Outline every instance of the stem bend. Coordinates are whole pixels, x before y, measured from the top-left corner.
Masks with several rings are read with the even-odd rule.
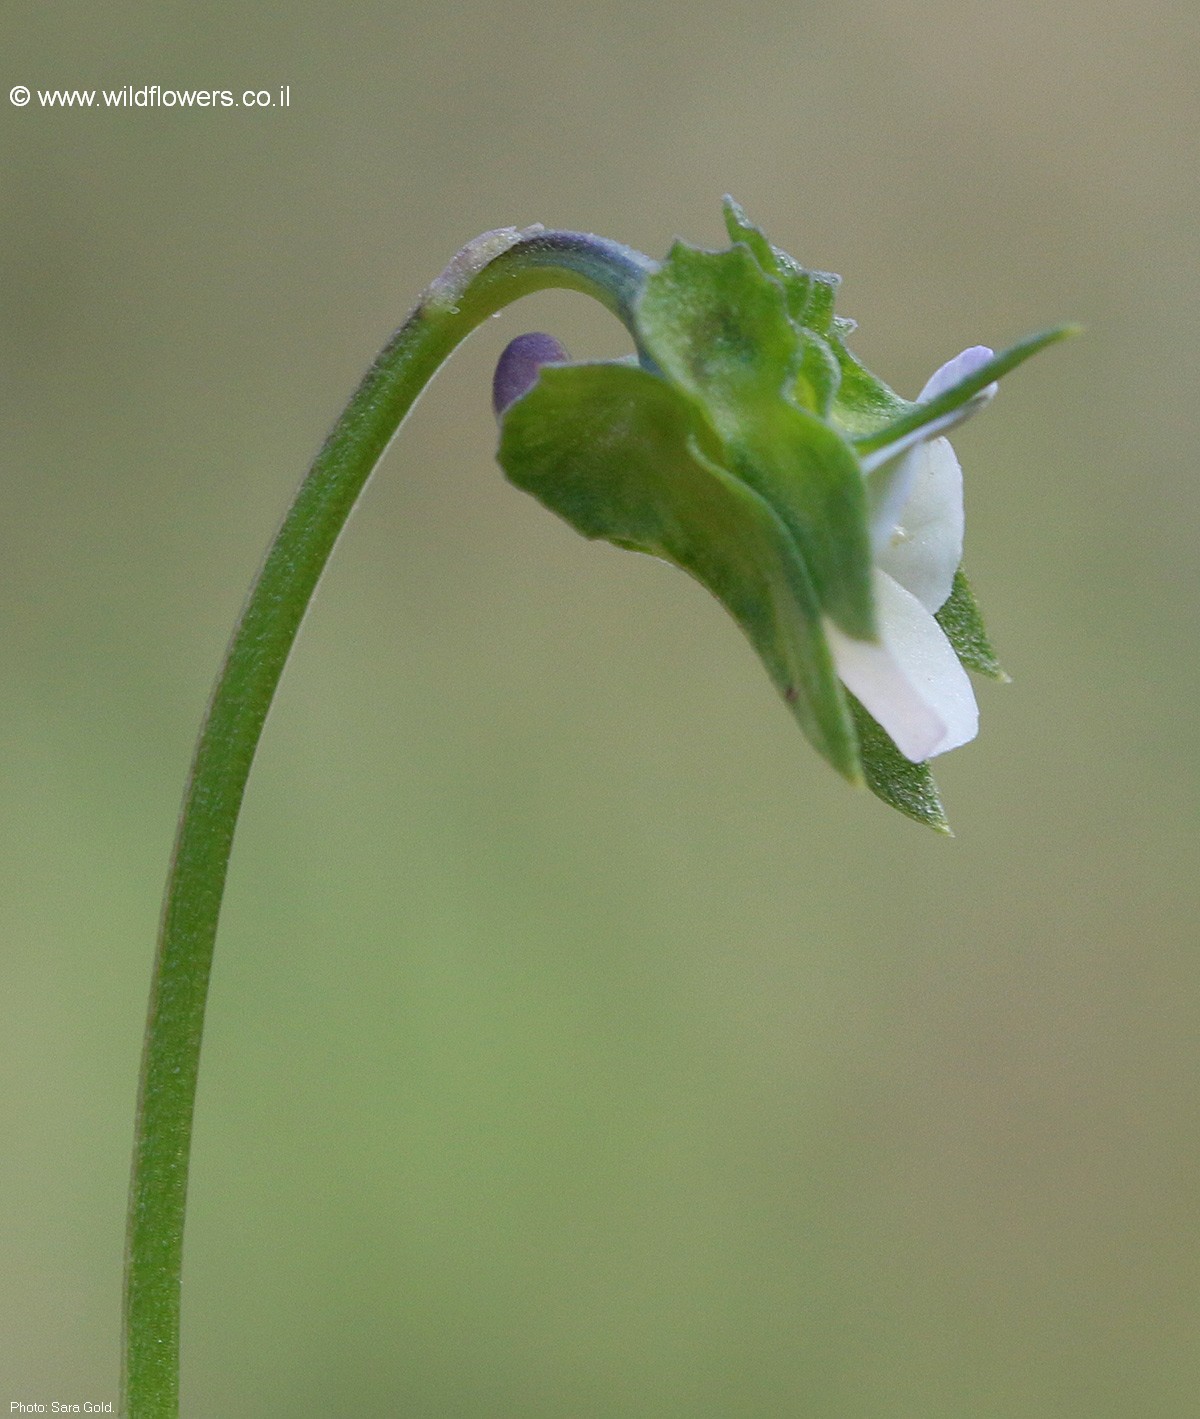
[[[270,704],[307,607],[341,530],[374,468],[421,392],[455,347],[484,319],[525,294],[552,287],[578,290],[599,299],[635,336],[633,306],[654,262],[636,251],[592,235],[534,228],[489,232],[468,244],[433,283],[370,368],[314,460],[268,552],[236,626],[202,724],[187,785],[166,885],[141,1066],[127,1229],[120,1411],[131,1419],[175,1419],[178,1414],[180,1284],[189,1154],[208,981],[227,867],[246,782]]]

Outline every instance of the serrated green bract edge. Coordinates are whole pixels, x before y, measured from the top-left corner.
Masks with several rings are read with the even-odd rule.
[[[733,198],[727,196],[723,203],[726,228],[731,240],[747,246],[764,272],[779,281],[785,293],[789,317],[798,325],[813,333],[824,336],[829,334],[834,324],[833,305],[842,277],[832,273],[807,269],[787,253],[772,244]]]
[[[821,415],[830,417],[851,436],[865,436],[891,423],[915,407],[866,369],[845,346],[843,336],[854,330],[856,322],[833,314],[833,302],[842,278],[829,273],[808,270],[771,243],[730,196],[724,202],[725,225],[731,240],[746,245],[764,272],[778,281],[785,292],[788,314],[813,348],[801,368],[804,375],[810,362],[829,359],[837,372],[832,382],[827,374],[816,398],[801,400]],[[827,393],[823,404],[818,395]]]
[[[884,382],[870,372],[852,353],[839,336],[830,341],[832,351],[839,364],[840,376],[838,394],[831,411],[833,419],[853,438],[867,436],[903,417],[914,405],[897,394]]]
[[[689,399],[700,422],[708,427],[715,457],[765,499],[787,527],[811,577],[822,610],[849,635],[872,641],[876,634],[866,496],[857,455],[835,428],[793,400],[792,391],[804,357],[800,333],[787,314],[783,289],[761,266],[745,244],[713,254],[677,242],[660,268],[648,277],[635,311],[641,343],[665,377]]]
[[[1010,678],[1002,668],[993,649],[971,586],[961,566],[955,574],[949,598],[935,614],[936,619],[962,662],[968,668],[997,681],[1007,682]]]
[[[884,730],[853,695],[847,694],[857,731],[867,787],[880,799],[906,816],[946,835],[952,835],[928,762],[915,763],[904,757]]]
[[[664,558],[690,573],[722,603],[749,638],[803,730],[822,756],[851,781],[863,782],[854,724],[821,627],[819,607],[806,567],[784,523],[766,501],[703,450],[696,415],[689,401],[661,377],[636,366],[614,363],[544,367],[536,385],[509,408],[503,419],[498,458],[508,478],[584,535]]]

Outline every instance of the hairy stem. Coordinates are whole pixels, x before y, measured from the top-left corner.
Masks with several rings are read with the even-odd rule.
[[[120,1411],[131,1419],[174,1419],[178,1416],[180,1284],[189,1154],[208,981],[227,868],[243,793],[263,725],[292,644],[336,540],[372,471],[420,393],[449,354],[481,321],[524,294],[554,286],[582,291],[600,300],[632,331],[632,307],[653,263],[637,252],[593,236],[535,228],[490,232],[467,245],[427,290],[411,315],[375,361],[337,422],[296,495],[247,599],[220,671],[195,749],[166,886],[141,1067],[127,1233]]]

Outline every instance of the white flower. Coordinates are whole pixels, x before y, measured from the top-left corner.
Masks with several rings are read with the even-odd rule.
[[[869,642],[851,638],[827,621],[825,627],[838,676],[910,760],[917,763],[969,742],[978,730],[978,711],[969,678],[934,615],[948,598],[962,554],[963,503],[961,467],[943,432],[989,403],[997,388],[993,383],[957,410],[863,458],[870,514],[879,641]],[[994,353],[985,347],[971,347],[939,369],[922,390],[918,402],[929,401],[977,371]]]

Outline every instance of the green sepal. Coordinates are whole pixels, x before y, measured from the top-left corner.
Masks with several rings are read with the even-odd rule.
[[[688,400],[657,374],[626,363],[546,366],[533,388],[510,406],[503,419],[498,459],[509,479],[585,535],[663,558],[686,570],[721,602],[746,634],[810,741],[831,764],[853,782],[863,782],[855,730],[821,625],[819,605],[804,562],[785,525],[765,499],[722,466],[702,444],[711,440]]]
[[[1010,678],[1002,668],[993,649],[971,586],[961,566],[956,572],[949,597],[935,615],[936,619],[962,662],[966,667],[994,680],[1008,682]]]
[[[747,246],[763,273],[779,282],[783,290],[787,313],[797,332],[801,355],[793,395],[802,406],[824,418],[829,414],[841,380],[840,364],[825,335],[831,330],[833,301],[840,278],[827,273],[808,271],[785,252],[773,246],[758,227],[750,222],[742,208],[729,196],[723,201],[726,227],[732,241]]]
[[[847,694],[859,740],[862,763],[867,786],[880,799],[906,816],[946,835],[952,835],[928,762],[914,763],[903,756],[890,737],[854,696]]]
[[[774,246],[760,229],[750,222],[741,206],[728,195],[723,202],[726,229],[732,242],[747,245],[763,272],[779,281],[784,291],[788,314],[796,325],[821,336],[828,335],[834,322],[833,307],[841,277],[835,274],[804,268],[786,252]]]
[[[647,280],[636,309],[638,331],[650,356],[669,379],[697,402],[716,431],[724,437],[737,436],[753,412],[783,398],[795,378],[801,360],[797,332],[787,314],[782,286],[765,274],[751,253],[743,246],[710,253],[677,240],[658,269]]]
[[[806,270],[787,253],[774,246],[731,197],[724,198],[725,224],[731,240],[746,245],[763,271],[777,280],[784,290],[788,315],[807,337],[811,352],[804,364],[828,361],[834,375],[823,372],[819,381],[811,381],[826,398],[814,400],[798,390],[800,401],[823,416],[831,413],[840,426],[853,436],[867,435],[897,419],[913,407],[872,374],[847,349],[842,338],[856,328],[855,321],[833,314],[834,299],[842,278],[831,273]]]
[[[801,359],[794,388],[794,397],[800,405],[823,419],[827,419],[833,407],[841,381],[841,368],[832,348],[826,340],[810,331],[801,331],[800,336]]]
[[[820,606],[848,635],[874,640],[876,631],[865,489],[857,457],[835,428],[795,402],[793,391],[804,362],[802,335],[789,318],[781,284],[765,273],[746,244],[713,254],[677,242],[660,268],[648,278],[637,306],[638,333],[645,350],[669,381],[689,397],[698,416],[712,431],[715,457],[764,498],[788,528],[812,578]]]
[[[961,408],[977,396],[987,387],[1046,347],[1080,333],[1080,326],[1064,325],[1039,332],[998,353],[953,386],[932,399],[909,405],[907,411],[891,422],[855,439],[855,447],[863,454],[875,451]]]
[[[838,332],[830,341],[830,347],[839,365],[840,375],[837,396],[831,411],[833,419],[854,439],[867,436],[895,422],[916,406],[904,399],[869,371],[849,350]]]

